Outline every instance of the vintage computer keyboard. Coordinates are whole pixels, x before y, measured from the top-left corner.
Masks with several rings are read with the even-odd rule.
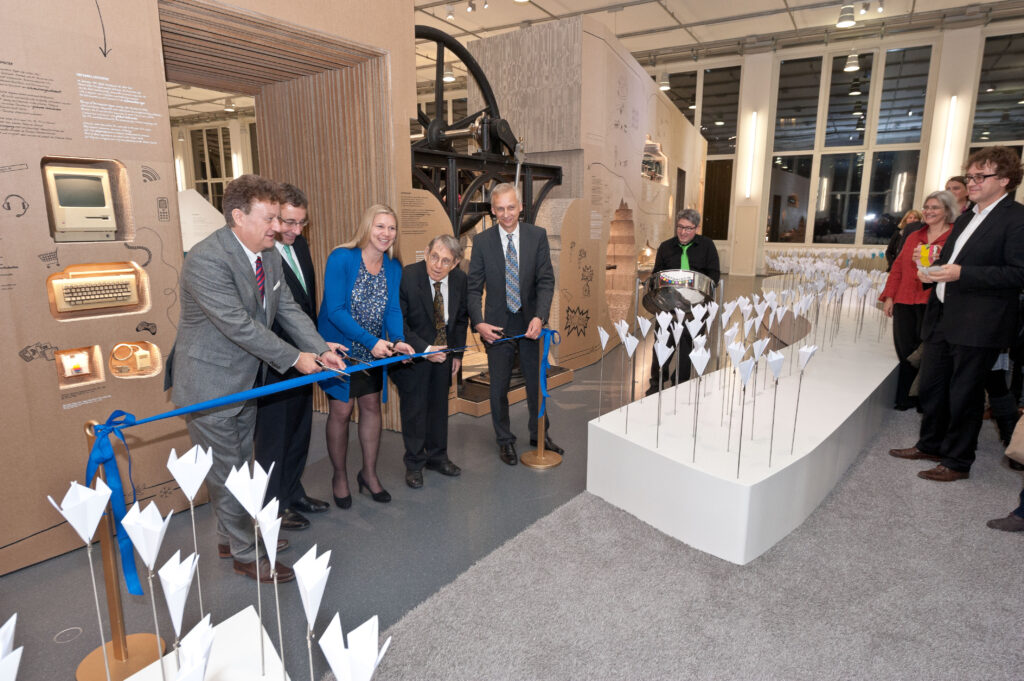
[[[124,274],[107,274],[91,276],[77,276],[52,280],[52,283],[57,312],[66,312],[132,306],[139,304],[137,280],[134,272]]]

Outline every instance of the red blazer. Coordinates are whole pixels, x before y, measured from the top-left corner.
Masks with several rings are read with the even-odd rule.
[[[923,305],[927,304],[931,291],[925,290],[917,276],[917,266],[913,259],[914,251],[926,243],[928,227],[925,225],[908,236],[890,271],[885,287],[880,296],[879,301],[883,303],[886,298],[893,298],[895,303],[912,305],[917,304]],[[932,244],[943,248],[952,230],[946,229]],[[935,261],[939,260],[936,255]]]

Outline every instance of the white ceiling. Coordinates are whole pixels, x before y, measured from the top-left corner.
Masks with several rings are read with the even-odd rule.
[[[174,83],[166,83],[170,119],[175,124],[198,122],[204,119],[226,118],[249,112],[254,108],[254,97],[227,93]],[[236,110],[233,114],[225,111],[225,102],[228,97]]]

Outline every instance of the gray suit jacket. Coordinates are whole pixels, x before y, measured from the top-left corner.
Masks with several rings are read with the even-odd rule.
[[[285,280],[284,265],[278,252],[272,248],[262,252],[265,280],[266,309],[261,301],[253,269],[242,247],[229,227],[225,226],[194,246],[186,257],[181,278],[181,316],[174,348],[172,401],[180,407],[252,388],[264,362],[283,374],[296,360],[300,350],[319,354],[329,350],[310,318],[296,303]],[[276,320],[295,342],[298,348],[278,337],[271,329]],[[219,413],[229,417],[243,407],[238,402]]]
[[[505,256],[500,226],[496,225],[478,234],[474,239],[468,278],[468,313],[473,327],[483,321],[503,328],[506,324],[507,314],[505,283]],[[534,317],[539,317],[546,325],[554,293],[554,276],[546,230],[528,223],[520,223],[519,250],[519,260],[520,298],[523,315],[527,323]],[[487,292],[485,310],[482,299],[485,287]]]

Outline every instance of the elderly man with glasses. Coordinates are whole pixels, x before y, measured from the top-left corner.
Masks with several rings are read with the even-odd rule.
[[[1018,299],[1024,284],[1024,207],[1011,197],[1024,175],[1018,155],[1008,147],[986,147],[969,156],[967,166],[968,196],[976,205],[957,219],[937,264],[917,272],[923,284],[932,287],[922,327],[923,351],[920,370],[919,402],[923,415],[918,442],[910,448],[889,451],[896,458],[931,460],[939,465],[917,473],[923,479],[948,482],[969,478],[983,415],[985,381],[1001,350],[1011,345],[1018,331]]]
[[[698,233],[702,215],[694,209],[684,209],[677,212],[675,224],[675,235],[660,244],[656,254],[652,275],[664,270],[682,269],[698,272],[707,276],[717,285],[721,276],[719,256],[713,240]],[[677,373],[683,382],[690,378],[690,365],[689,354],[692,350],[692,340],[685,330],[680,339],[680,348],[676,355],[679,364],[678,372],[671,371],[671,359],[661,368],[663,387],[674,385],[674,378]],[[658,378],[659,368],[656,355],[652,360],[650,375],[650,386],[647,391],[647,396],[656,393],[659,385]],[[673,344],[674,338],[670,336],[669,342]]]

